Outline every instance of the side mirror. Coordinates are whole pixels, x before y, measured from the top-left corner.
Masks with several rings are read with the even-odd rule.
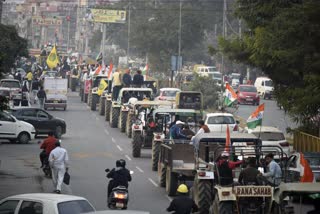
[[[107,174],[110,170],[111,169],[105,169],[105,171]]]

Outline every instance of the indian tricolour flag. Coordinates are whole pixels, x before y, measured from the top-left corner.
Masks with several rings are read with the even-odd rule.
[[[226,106],[231,106],[232,103],[237,100],[237,95],[229,84],[230,83],[226,83],[226,87],[225,98],[224,102]]]
[[[249,129],[253,129],[260,125],[261,127],[262,123],[262,120],[264,112],[264,103],[260,105],[259,105],[255,111],[251,114],[247,121],[248,130]]]

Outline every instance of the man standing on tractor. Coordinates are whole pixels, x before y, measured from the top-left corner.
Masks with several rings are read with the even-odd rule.
[[[142,74],[141,70],[137,70],[137,73],[134,75],[132,85],[133,83],[134,87],[140,88],[143,84],[144,82],[144,78]]]
[[[225,151],[223,151],[217,163],[220,180],[220,185],[225,186],[233,184],[233,175],[232,170],[242,163],[244,162],[242,161],[235,161],[237,162],[231,161],[229,159],[229,152]]]
[[[130,87],[130,86],[132,82],[132,78],[130,74],[130,70],[128,68],[125,72],[125,73],[122,78],[122,82],[124,87]]]
[[[122,86],[121,79],[121,75],[119,70],[115,70],[117,71],[113,74],[112,79],[113,92],[112,95],[112,100],[114,100],[114,101],[118,99],[118,97],[120,90]]]
[[[196,204],[195,205],[195,201],[188,196],[188,188],[185,184],[181,184],[177,189],[178,195],[176,198],[174,198],[167,209],[168,212],[170,212],[174,211],[174,214],[190,214],[198,211],[198,208]]]

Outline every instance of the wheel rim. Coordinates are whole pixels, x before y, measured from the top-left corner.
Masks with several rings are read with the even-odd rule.
[[[29,136],[26,134],[24,133],[20,135],[19,142],[22,143],[28,143],[29,140]]]

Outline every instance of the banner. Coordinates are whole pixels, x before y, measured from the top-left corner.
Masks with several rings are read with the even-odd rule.
[[[85,84],[84,87],[85,85],[84,90],[84,94],[89,94],[89,93],[91,86],[91,80],[85,80]]]
[[[47,26],[51,26],[62,25],[62,19],[58,18],[44,18],[40,16],[33,16],[32,19],[32,24],[34,25]]]
[[[89,14],[89,21],[107,23],[122,23],[122,24],[126,22],[126,11],[124,10],[115,10],[97,9],[91,9],[91,14]]]

